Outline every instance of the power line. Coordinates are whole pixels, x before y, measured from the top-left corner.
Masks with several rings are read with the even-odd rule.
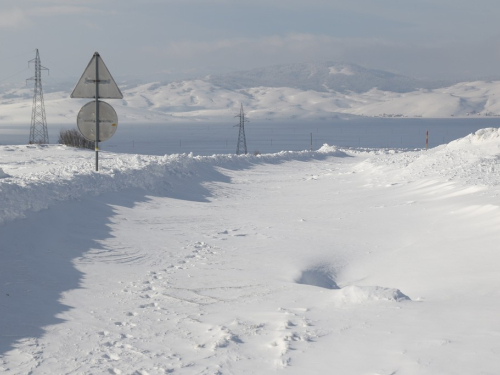
[[[31,54],[35,51],[33,50],[28,51],[30,52],[25,52],[20,54],[7,57],[3,57],[5,58],[0,59],[0,61],[4,61],[12,59],[18,57],[24,56],[30,54]]]
[[[28,68],[30,67],[26,68],[10,76],[0,80],[0,82],[3,82],[8,80],[30,69]]]
[[[75,76],[74,74],[72,75],[67,72],[63,69],[57,64],[52,61],[52,60],[45,58],[43,58],[47,61],[52,65],[58,68],[59,70],[60,71],[65,74],[67,78],[69,78],[73,79]]]

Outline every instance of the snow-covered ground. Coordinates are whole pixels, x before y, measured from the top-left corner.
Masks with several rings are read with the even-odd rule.
[[[316,152],[288,152],[256,156],[215,155],[207,158],[184,155],[152,156],[102,153],[99,173],[93,172],[93,153],[59,146],[0,146],[0,372],[8,374],[222,374],[269,373],[366,375],[385,374],[497,374],[500,351],[499,282],[500,130],[491,128],[427,151],[372,150],[344,150],[326,145]]]

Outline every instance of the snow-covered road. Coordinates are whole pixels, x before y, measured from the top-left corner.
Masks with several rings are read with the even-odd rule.
[[[192,158],[188,156],[153,157],[105,154],[101,174],[93,174],[91,153],[56,147],[4,146],[0,151],[0,167],[8,177],[0,179],[1,200],[0,231],[0,370],[7,374],[167,374],[265,374],[279,372],[295,374],[497,374],[500,348],[500,278],[499,269],[500,139],[498,129],[491,129],[427,152],[372,151],[341,151],[326,147],[320,152],[241,157],[221,156]]]

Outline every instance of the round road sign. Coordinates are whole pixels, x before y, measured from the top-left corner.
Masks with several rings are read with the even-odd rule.
[[[107,140],[113,136],[116,131],[118,122],[118,118],[116,113],[112,106],[107,103],[102,101],[98,101],[99,111],[99,137],[98,141],[101,142]],[[95,108],[96,110],[95,100],[84,105],[79,112],[77,118],[77,126],[83,137],[90,141],[96,141],[96,123]]]

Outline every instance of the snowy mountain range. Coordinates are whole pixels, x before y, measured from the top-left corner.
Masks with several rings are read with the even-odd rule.
[[[451,83],[425,81],[381,71],[366,69],[354,64],[325,62],[319,63],[282,65],[248,71],[175,82],[155,82],[143,84],[120,83],[125,99],[109,101],[117,111],[121,122],[150,122],[215,121],[234,116],[241,103],[250,117],[257,120],[324,119],[342,116],[419,117],[439,118],[469,116],[500,116],[500,81],[483,81]],[[73,100],[68,97],[72,87],[70,83],[44,84],[47,118],[50,123],[73,124],[80,107],[89,100]],[[0,93],[0,124],[28,123],[31,112],[32,88],[4,86]]]
[[[420,80],[379,70],[367,69],[355,64],[347,63],[324,62],[322,63],[303,63],[280,65],[214,76],[210,76],[207,81],[217,86],[228,89],[246,89],[256,87],[289,87],[304,90],[312,90],[320,92],[361,93],[377,88],[382,91],[402,92],[410,92],[422,88],[431,89],[446,86],[448,82],[441,82]]]

